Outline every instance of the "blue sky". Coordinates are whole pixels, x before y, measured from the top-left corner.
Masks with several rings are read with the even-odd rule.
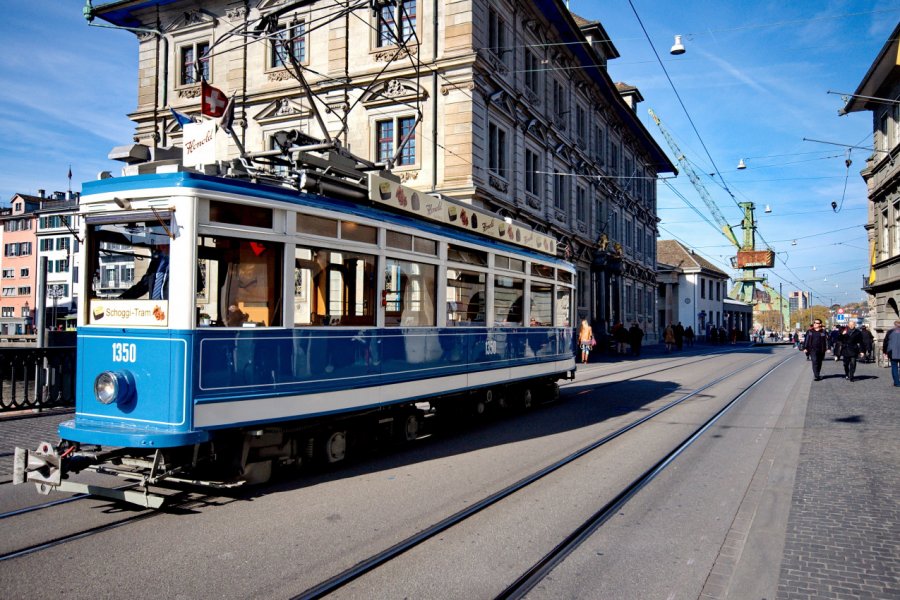
[[[869,261],[864,225],[867,217],[865,187],[859,173],[869,152],[853,149],[848,170],[846,147],[809,142],[803,138],[872,147],[870,112],[838,117],[843,98],[827,91],[853,93],[900,17],[900,8],[893,0],[793,2],[683,0],[679,2],[640,0],[570,0],[570,10],[586,18],[601,21],[622,56],[609,64],[611,78],[637,86],[646,100],[637,108],[640,118],[670,156],[674,156],[646,111],[652,107],[704,180],[705,186],[730,224],[739,224],[738,200],[756,203],[759,235],[778,253],[777,267],[767,273],[774,288],[813,290],[816,303],[861,301],[865,296],[859,289]],[[119,171],[121,165],[105,158],[112,147],[130,142],[134,127],[126,115],[136,107],[137,42],[131,33],[88,26],[81,14],[81,0],[34,0],[9,7],[0,26],[6,49],[0,59],[0,199],[5,205],[14,192],[63,191],[68,188],[67,171],[71,163],[73,190],[103,170]],[[682,240],[731,274],[728,259],[734,252],[725,238],[685,205],[665,184],[659,184],[661,238]],[[670,184],[709,217],[709,213],[686,176],[681,175]],[[668,54],[675,34],[681,34],[688,52],[678,57]],[[684,111],[649,43],[653,43],[684,105]],[[735,169],[742,157],[748,168]],[[839,202],[839,212],[832,211],[831,201]],[[701,137],[692,130],[689,115]]]

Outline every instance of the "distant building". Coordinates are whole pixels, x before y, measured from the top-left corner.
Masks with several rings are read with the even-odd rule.
[[[800,310],[805,310],[810,308],[811,293],[802,291],[791,291],[788,298],[789,304],[789,310],[793,313]]]
[[[74,285],[78,276],[77,259],[77,223],[78,193],[55,192],[48,197],[40,190],[39,195],[15,194],[10,201],[11,208],[0,213],[0,288],[0,335],[19,335],[33,332],[39,306],[46,306],[45,323],[49,329],[62,324],[78,303]],[[38,298],[42,257],[47,257],[47,292],[45,298]],[[53,312],[54,297],[56,308]]]
[[[870,319],[878,342],[900,317],[900,184],[900,77],[900,23],[893,31],[841,113],[868,111],[872,112],[874,150],[861,174],[867,185],[869,204],[867,228],[872,257],[871,273],[863,288],[871,297],[870,305],[874,304],[874,318]]]
[[[657,240],[658,322],[662,330],[666,325],[680,322],[686,329],[689,325],[702,340],[712,327],[723,327],[728,330],[735,326],[742,331],[746,330],[748,323],[729,323],[724,302],[727,297],[727,288],[729,276],[706,259],[675,240]]]

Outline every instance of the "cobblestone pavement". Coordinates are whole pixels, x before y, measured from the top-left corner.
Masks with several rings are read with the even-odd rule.
[[[47,441],[55,443],[59,438],[57,431],[57,425],[61,422],[72,418],[73,413],[72,409],[63,410],[56,409],[40,414],[27,413],[14,416],[3,416],[0,420],[0,483],[11,481],[14,447],[19,446],[34,449],[40,441]]]
[[[778,585],[778,598],[788,600],[832,598],[877,599],[900,598],[900,435],[900,389],[893,387],[889,370],[866,364],[858,365],[856,383],[844,380],[842,363],[827,360],[823,366],[823,381],[812,383]]]

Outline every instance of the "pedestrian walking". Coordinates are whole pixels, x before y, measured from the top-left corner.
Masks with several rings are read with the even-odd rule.
[[[628,329],[621,323],[617,323],[613,329],[613,335],[616,346],[616,351],[618,355],[626,355],[629,336]]]
[[[840,353],[843,360],[845,379],[851,382],[855,381],[855,372],[858,359],[862,352],[864,341],[862,333],[857,327],[856,321],[850,321],[846,329],[841,336],[841,348]]]
[[[828,334],[823,330],[821,320],[815,319],[812,328],[807,334],[804,341],[804,350],[807,356],[812,362],[812,369],[815,381],[821,381],[821,368],[827,348],[830,344]]]
[[[829,335],[830,339],[830,344],[832,349],[833,355],[833,360],[835,361],[839,360],[841,347],[841,342],[840,340],[842,332],[840,327],[836,325],[830,333]]]
[[[629,343],[631,348],[632,356],[639,357],[641,353],[642,340],[644,333],[636,321],[634,322],[628,332]]]
[[[895,320],[893,329],[888,331],[883,342],[882,350],[887,356],[890,361],[892,378],[895,387],[900,387],[900,320]]]
[[[693,347],[694,337],[695,335],[691,325],[689,325],[685,330],[684,335],[684,339],[688,347]]]
[[[666,349],[666,353],[670,353],[673,349],[675,344],[675,338],[674,329],[671,324],[666,326],[664,333],[664,341]]]
[[[869,363],[874,361],[874,337],[871,331],[866,325],[861,326],[861,331],[863,338],[863,344],[864,362]]]
[[[588,361],[590,352],[595,344],[592,327],[588,324],[586,319],[582,319],[579,329],[578,336],[578,340],[581,350],[581,360],[582,364],[586,364]]]
[[[680,351],[683,349],[684,332],[684,328],[680,322],[677,322],[673,328],[673,332],[675,337],[675,341],[676,349]]]

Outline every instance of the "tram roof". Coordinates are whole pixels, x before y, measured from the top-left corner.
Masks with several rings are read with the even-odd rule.
[[[148,174],[113,178],[84,182],[82,192],[82,202],[89,201],[89,196],[109,193],[171,188],[195,189],[243,195],[315,208],[336,210],[344,214],[368,218],[415,229],[427,233],[436,234],[493,249],[528,257],[574,270],[571,262],[524,248],[464,231],[449,228],[403,214],[393,213],[371,205],[366,201],[356,202],[235,179],[231,179],[188,172]]]

